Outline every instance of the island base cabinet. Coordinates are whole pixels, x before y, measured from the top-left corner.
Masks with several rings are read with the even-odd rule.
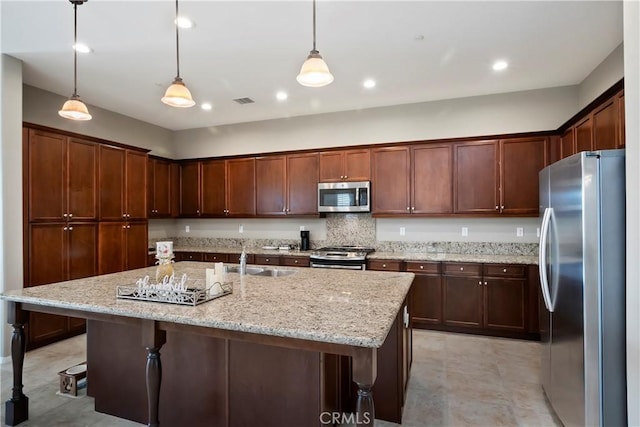
[[[212,426],[217,425],[234,427],[249,426],[321,426],[319,413],[339,411],[339,356],[319,353],[168,331],[166,342],[160,350],[162,370],[159,419],[162,426]],[[88,394],[94,398],[96,411],[147,424],[147,408],[145,378],[146,350],[141,346],[140,329],[134,326],[89,320],[87,337]]]

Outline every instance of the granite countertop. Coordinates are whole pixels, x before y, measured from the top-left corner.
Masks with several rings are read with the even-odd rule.
[[[459,262],[482,263],[511,264],[519,264],[538,265],[538,257],[531,255],[509,255],[475,254],[439,253],[419,252],[376,252],[367,255],[367,259],[382,259],[412,261],[438,261]],[[235,253],[240,254],[242,249],[235,247],[208,247],[198,246],[190,247],[184,246],[174,247],[174,252],[195,252],[218,253]],[[307,251],[291,250],[287,251],[281,250],[267,250],[259,248],[246,248],[247,254],[291,256],[308,257],[313,251]],[[149,253],[155,253],[154,250]]]
[[[414,277],[414,273],[400,273],[299,268],[287,267],[298,271],[294,274],[280,277],[240,276],[236,273],[228,273],[228,280],[233,282],[233,293],[194,307],[170,304],[116,299],[116,285],[134,284],[138,278],[155,275],[155,266],[141,269],[9,291],[1,295],[4,300],[121,316],[155,320],[268,335],[372,348],[379,348],[383,343],[405,299]],[[211,264],[200,262],[181,262],[175,264],[176,275],[187,274],[190,279],[205,279],[205,269]]]

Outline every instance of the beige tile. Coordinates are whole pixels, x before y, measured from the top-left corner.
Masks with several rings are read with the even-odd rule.
[[[403,415],[402,425],[419,426],[448,426],[448,398],[446,393],[433,394],[422,390],[412,390],[407,396],[407,400],[405,404]]]
[[[514,414],[509,405],[465,399],[450,398],[449,403],[449,425],[458,427],[471,426],[485,426],[490,427],[506,426],[510,427],[517,426],[518,422]]]

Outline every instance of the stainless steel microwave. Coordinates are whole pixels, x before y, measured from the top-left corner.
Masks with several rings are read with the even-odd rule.
[[[364,181],[362,182],[350,182],[318,183],[318,212],[370,212],[370,181]]]

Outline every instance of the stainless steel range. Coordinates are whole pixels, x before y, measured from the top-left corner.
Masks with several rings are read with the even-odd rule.
[[[336,268],[341,269],[366,270],[366,255],[375,251],[373,248],[360,246],[338,246],[336,247],[324,247],[313,252],[310,256],[310,266],[314,268]]]

